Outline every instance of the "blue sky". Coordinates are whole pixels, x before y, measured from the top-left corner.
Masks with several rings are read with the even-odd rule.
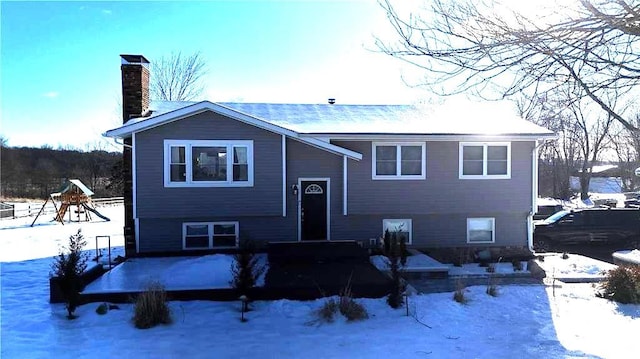
[[[306,103],[325,103],[327,98],[334,97],[340,103],[411,103],[429,96],[425,91],[407,87],[401,77],[416,80],[420,73],[400,61],[375,51],[374,36],[388,38],[392,35],[384,12],[375,0],[358,1],[142,2],[0,2],[1,30],[1,113],[0,134],[7,138],[10,146],[71,146],[83,148],[100,140],[100,134],[121,122],[118,105],[120,100],[120,54],[142,54],[152,61],[175,50],[187,54],[200,51],[208,69],[204,99],[215,101]]]

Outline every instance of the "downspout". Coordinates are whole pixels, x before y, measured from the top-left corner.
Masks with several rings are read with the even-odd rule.
[[[532,200],[531,204],[530,211],[527,217],[527,229],[528,249],[533,253],[533,234],[534,230],[533,217],[537,210],[537,205],[536,205],[538,193],[538,151],[541,146],[545,144],[545,140],[540,141],[536,140],[535,145],[532,151]]]
[[[286,214],[287,205],[286,207],[287,185],[287,168],[286,145],[286,136],[283,134],[281,137],[282,164],[282,217],[286,217],[287,213]]]
[[[131,140],[132,140],[131,151],[131,166],[132,188],[132,198],[133,216],[134,226],[135,242],[136,254],[140,254],[140,246],[139,219],[137,215],[137,169],[136,152],[135,148],[136,144],[136,133],[132,133]]]

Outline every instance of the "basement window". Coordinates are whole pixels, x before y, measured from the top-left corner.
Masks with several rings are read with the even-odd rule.
[[[238,244],[239,222],[200,222],[196,223],[183,223],[183,249],[187,250],[194,249],[204,249],[227,248],[237,247]]]
[[[495,243],[495,218],[467,218],[467,243]]]
[[[404,240],[407,245],[412,243],[412,219],[383,219],[383,237],[387,230],[393,235],[393,232],[397,236]]]

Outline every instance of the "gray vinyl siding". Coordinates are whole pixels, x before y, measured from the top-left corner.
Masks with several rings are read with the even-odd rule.
[[[282,186],[281,173],[278,181],[273,182],[277,189],[278,194],[276,199],[251,198],[255,203],[278,202],[278,211],[268,216],[257,215],[250,209],[237,214],[214,213],[206,214],[186,214],[176,215],[172,218],[140,218],[139,223],[139,245],[141,253],[182,251],[182,224],[186,222],[203,222],[238,221],[241,238],[250,238],[262,243],[273,241],[298,241],[298,206],[297,197],[292,194],[291,186],[298,183],[298,178],[329,178],[330,198],[330,209],[331,217],[342,216],[342,161],[342,157],[288,138],[286,145],[287,149],[287,217],[282,217]],[[260,176],[256,170],[255,174],[256,180]],[[278,150],[281,150],[281,142],[278,142]],[[192,204],[198,206],[201,202],[197,201]],[[255,165],[258,169],[257,158]],[[334,230],[332,225],[330,233]],[[281,158],[279,163],[281,169]]]
[[[136,176],[137,218],[182,218],[250,215],[259,216],[282,215],[282,171],[281,136],[235,120],[210,112],[206,112],[136,134]],[[189,140],[253,140],[254,152],[254,187],[236,187],[164,188],[164,139]]]
[[[230,217],[201,217],[166,219],[139,219],[139,225],[140,233],[139,240],[140,253],[161,252],[173,252],[182,250],[182,225],[186,222],[212,222],[235,221],[239,222],[239,226],[240,238],[248,238],[262,244],[274,241],[289,241],[295,239],[290,235],[295,232],[295,223],[292,218],[286,218],[281,216],[257,217],[250,216]]]
[[[298,184],[298,178],[329,178],[330,206],[330,239],[334,239],[334,223],[336,219],[342,217],[343,195],[343,157],[299,142],[288,138],[287,143],[287,187],[290,189],[292,185]],[[298,203],[296,197],[289,193],[287,196],[287,215],[295,220],[295,235],[292,240],[298,240],[297,233],[298,227]]]
[[[532,159],[533,141],[511,142],[511,179],[459,179],[459,143],[455,141],[445,142],[426,142],[426,180],[372,180],[372,143],[367,141],[334,141],[335,144],[363,154],[363,161],[349,161],[348,206],[348,218],[334,218],[332,239],[365,240],[382,236],[382,219],[412,219],[412,242],[415,247],[466,246],[466,218],[495,217],[495,244],[472,244],[476,246],[527,246],[527,216],[531,210],[532,192]]]
[[[364,158],[360,161],[349,161],[348,205],[350,215],[384,214],[388,215],[405,213],[424,214],[449,213],[480,213],[492,211],[526,214],[531,210],[532,186],[532,150],[535,142],[511,142],[511,179],[458,179],[459,142],[426,142],[426,180],[373,180],[371,171],[372,165],[371,158],[372,146],[371,142],[363,141],[341,142],[335,141],[334,144],[362,153]]]
[[[527,227],[526,216],[516,213],[483,212],[476,214],[458,213],[424,214],[407,213],[392,215],[350,215],[343,220],[338,219],[334,224],[334,234],[331,239],[338,240],[358,240],[368,244],[369,238],[380,238],[382,234],[382,225],[383,219],[412,219],[412,246],[419,248],[472,246],[476,247],[487,246],[527,246]],[[467,244],[466,233],[466,219],[472,217],[486,217],[495,218],[495,243],[480,243]]]

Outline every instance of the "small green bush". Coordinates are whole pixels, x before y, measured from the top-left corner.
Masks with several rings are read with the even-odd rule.
[[[401,276],[402,272],[402,267],[403,239],[398,237],[398,232],[389,232],[389,230],[385,230],[384,236],[385,252],[392,282],[390,293],[387,297],[387,302],[390,307],[396,309],[400,308],[403,304],[403,294],[406,288],[404,281]],[[404,260],[406,263],[406,258]]]
[[[266,268],[260,265],[256,247],[253,241],[244,237],[239,242],[238,252],[233,255],[234,261],[231,266],[232,278],[230,283],[240,294],[247,295],[250,289],[254,287],[258,279],[264,272]]]
[[[104,315],[108,313],[109,307],[107,303],[101,303],[96,309],[96,313],[100,315]]]
[[[619,266],[619,267],[608,272],[601,286],[601,292],[598,293],[598,296],[625,304],[640,304],[640,267],[636,266]]]
[[[134,316],[133,321],[136,328],[145,329],[153,327],[159,324],[170,324],[172,320],[171,317],[171,313],[167,303],[167,295],[163,285],[158,282],[152,282],[145,291],[139,294],[135,301]]]
[[[59,283],[65,302],[65,306],[67,310],[67,319],[73,319],[77,318],[74,313],[76,308],[80,305],[80,296],[79,294],[82,289],[82,281],[81,277],[87,267],[87,255],[82,250],[86,244],[80,228],[77,233],[69,237],[69,241],[67,246],[60,249],[58,256],[54,257],[54,261],[52,265],[52,275],[59,278]]]

